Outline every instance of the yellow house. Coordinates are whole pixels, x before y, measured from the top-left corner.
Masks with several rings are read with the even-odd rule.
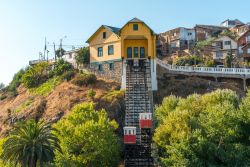
[[[100,28],[86,41],[89,45],[90,49],[90,66],[94,69],[107,74],[107,77],[108,78],[117,78],[121,79],[122,73],[123,72],[122,68],[124,59],[149,59],[153,60],[156,56],[156,35],[150,27],[144,22],[136,18],[134,18],[127,22],[122,28],[118,28],[105,25],[100,26]],[[153,70],[155,71],[156,67],[155,63],[153,63],[152,71]],[[108,75],[112,75],[110,77]]]

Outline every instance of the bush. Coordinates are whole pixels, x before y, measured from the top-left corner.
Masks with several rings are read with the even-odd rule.
[[[114,91],[109,91],[105,96],[101,97],[108,102],[111,102],[115,100],[124,98],[124,96],[125,92],[122,90],[112,90]]]
[[[60,83],[60,79],[59,77],[55,77],[48,80],[48,81],[42,84],[38,87],[30,89],[31,92],[37,95],[46,96]]]
[[[88,73],[82,73],[84,74],[79,74],[76,78],[72,80],[72,83],[78,86],[83,86],[83,85],[87,86],[87,85],[96,83],[97,78],[96,77],[94,74]]]
[[[70,70],[63,73],[65,74],[62,75],[62,79],[68,81],[70,81],[75,75],[75,71],[74,70]]]
[[[49,75],[53,76],[59,76],[63,74],[68,71],[73,69],[72,65],[62,59],[59,59],[55,64],[54,69],[49,73],[53,73]]]
[[[87,97],[90,99],[94,99],[94,97],[96,94],[96,92],[92,89],[90,89],[87,94]]]
[[[204,63],[204,61],[201,57],[195,56],[184,56],[186,57],[181,57],[174,60],[173,64],[181,66],[185,66],[186,65],[190,66],[197,65],[201,63]]]
[[[16,90],[19,85],[20,85],[22,81],[22,77],[25,72],[26,71],[22,69],[18,71],[14,76],[12,80],[8,86],[7,89],[10,93],[11,95],[16,96],[17,94],[17,90]]]
[[[48,78],[49,63],[47,62],[42,62],[28,68],[25,72],[22,77],[22,81],[24,84],[26,88],[32,88],[36,87],[45,82]]]
[[[0,95],[0,100],[3,100],[8,97],[5,95]]]

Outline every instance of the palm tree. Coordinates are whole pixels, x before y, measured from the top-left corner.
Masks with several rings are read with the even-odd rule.
[[[41,167],[43,167],[45,162],[52,162],[54,157],[54,151],[56,150],[61,151],[59,144],[59,141],[55,135],[50,132],[54,131],[50,124],[46,123],[42,121],[37,122],[33,120],[29,120],[29,121],[22,123],[15,127],[15,128],[10,135],[7,140],[3,145],[3,151],[2,158],[4,162],[14,162],[15,166],[19,163],[24,167],[35,167],[39,163]]]

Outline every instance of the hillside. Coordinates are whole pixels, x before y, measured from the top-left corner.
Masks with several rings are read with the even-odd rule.
[[[119,83],[106,81],[98,79],[96,83],[92,85],[84,86],[76,86],[70,82],[64,81],[58,85],[46,96],[37,95],[33,93],[27,89],[22,85],[19,86],[17,90],[19,94],[15,97],[8,97],[0,102],[0,135],[3,136],[10,130],[14,123],[20,120],[24,120],[32,118],[37,119],[43,119],[50,122],[55,122],[63,116],[68,114],[72,107],[76,104],[91,100],[87,96],[88,90],[93,89],[96,93],[96,94],[93,100],[96,105],[96,108],[105,108],[108,112],[110,119],[116,119],[116,121],[121,123],[122,114],[124,110],[122,99],[117,98],[109,92],[116,92],[115,89],[119,87]]]
[[[97,77],[97,83],[84,86],[78,86],[72,83],[73,77],[71,81],[62,81],[49,92],[45,94],[37,94],[26,88],[21,84],[17,89],[17,96],[10,96],[0,101],[0,136],[5,136],[14,124],[16,122],[20,120],[26,120],[31,118],[36,119],[43,119],[50,122],[56,122],[63,116],[68,114],[73,106],[80,103],[93,100],[95,104],[96,109],[104,108],[108,113],[109,117],[116,120],[120,124],[119,132],[122,132],[123,118],[125,109],[124,98],[124,93],[118,90],[121,83],[101,79]],[[205,79],[194,77],[177,76],[168,74],[162,69],[158,67],[158,91],[154,93],[154,100],[155,104],[160,104],[163,98],[172,94],[183,97],[187,96],[194,93],[203,94],[218,89],[230,89],[236,92],[240,97],[245,96],[245,92],[241,90],[240,83],[229,81],[231,82],[217,82]],[[95,98],[90,99],[87,94],[90,89],[93,89],[96,93]],[[0,96],[4,95],[0,92]]]

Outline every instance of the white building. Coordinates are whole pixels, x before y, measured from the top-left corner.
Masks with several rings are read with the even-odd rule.
[[[235,26],[238,25],[243,25],[244,23],[237,19],[232,20],[228,19],[224,21],[219,25],[230,28]]]
[[[63,60],[69,63],[75,68],[77,68],[77,64],[75,59],[77,55],[77,51],[78,53],[79,49],[73,49],[75,50],[66,51],[62,57]]]
[[[212,44],[213,51],[212,52],[214,61],[215,60],[221,60],[225,59],[225,57],[229,54],[227,53],[231,53],[235,56],[239,55],[238,54],[238,45],[236,41],[227,36],[223,36],[214,40]]]

